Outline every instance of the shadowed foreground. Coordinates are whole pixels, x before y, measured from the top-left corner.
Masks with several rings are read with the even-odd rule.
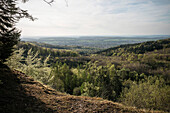
[[[81,113],[85,112],[89,113],[90,112],[94,112],[98,113],[103,112],[109,113],[126,112],[145,112],[147,111],[140,110],[130,107],[126,107],[120,104],[98,98],[76,96],[74,96],[63,94],[45,86],[40,83],[35,81],[30,77],[25,75],[25,74],[18,71],[12,71],[5,65],[1,64],[0,71],[0,80],[2,80],[3,84],[0,84],[0,112],[3,113],[44,113],[73,112],[81,112]]]

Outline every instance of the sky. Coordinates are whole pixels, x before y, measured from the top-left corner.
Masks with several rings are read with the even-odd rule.
[[[94,36],[103,35],[170,35],[170,0],[56,0],[51,6],[42,0],[30,0],[26,3],[18,3],[19,7],[26,10],[32,15],[38,19],[34,21],[30,21],[29,19],[21,19],[16,26],[22,31],[22,37],[37,36],[73,36],[96,35]],[[67,5],[65,1],[68,1],[68,7]]]

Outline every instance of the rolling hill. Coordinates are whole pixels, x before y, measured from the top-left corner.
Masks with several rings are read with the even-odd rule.
[[[109,48],[95,53],[99,54],[106,55],[106,56],[119,55],[119,56],[123,54],[121,53],[130,53],[139,54],[143,54],[147,52],[150,52],[155,50],[159,50],[165,48],[163,49],[168,48],[170,48],[170,38],[161,40],[153,41],[149,41],[141,43],[130,44],[120,45],[115,47]]]

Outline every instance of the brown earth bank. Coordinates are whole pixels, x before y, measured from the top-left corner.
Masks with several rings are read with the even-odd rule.
[[[36,81],[32,78],[18,71],[12,71],[5,65],[1,64],[0,67],[0,79],[3,83],[4,84],[0,84],[0,113],[61,113],[59,112],[68,113],[112,113],[127,112],[131,113],[144,112],[157,112],[155,111],[149,111],[137,109],[133,107],[127,107],[121,104],[112,102],[111,101],[103,100],[102,98],[75,96],[70,95],[61,93],[54,90]]]

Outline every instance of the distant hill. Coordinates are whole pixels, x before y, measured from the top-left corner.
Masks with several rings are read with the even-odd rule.
[[[153,41],[149,41],[141,43],[131,44],[127,44],[114,47],[107,49],[97,52],[95,53],[98,54],[109,56],[116,55],[116,56],[120,56],[124,53],[128,54],[126,53],[142,54],[148,52],[154,51],[155,50],[159,50],[165,48],[170,48],[170,38],[161,40]]]
[[[16,46],[19,48],[24,48],[22,49],[26,50],[26,53],[29,49],[33,49],[31,50],[35,52],[33,53],[38,52],[39,52],[39,56],[43,58],[45,58],[49,55],[51,55],[51,58],[55,59],[53,58],[58,57],[68,57],[68,56],[72,57],[79,56],[79,54],[77,52],[65,49],[61,47],[51,48],[45,44],[30,42],[21,42]],[[45,46],[42,46],[43,45]]]
[[[83,56],[82,57],[82,53],[84,56],[84,53],[87,49],[89,52],[91,49],[92,48],[75,47],[71,48],[70,46],[70,49],[68,45],[67,47],[61,46],[56,46],[48,44],[43,43],[31,42],[26,42],[22,41],[17,45],[17,49],[19,49],[23,48],[25,51],[25,57],[29,49],[33,49],[31,50],[35,53],[37,52],[39,53],[38,56],[39,57],[43,60],[50,55],[50,58],[48,62],[51,64],[56,63],[54,62],[59,61],[63,63],[66,63],[71,66],[78,67],[76,66],[80,64],[84,64],[84,63],[89,61],[89,59]],[[85,49],[86,49],[86,50],[82,50]],[[72,49],[74,50],[71,50]],[[78,49],[80,50],[77,50]]]
[[[64,51],[71,51],[75,53],[83,55],[93,53],[97,51],[101,50],[101,49],[89,47],[80,46],[72,45],[56,45],[48,44],[48,42],[45,43],[33,41],[21,41],[18,45],[19,48],[25,47],[23,48],[27,49],[32,47],[33,48],[45,48],[43,49],[47,48],[51,50],[54,49],[52,50],[57,50],[61,52]]]
[[[170,38],[161,40],[154,41],[150,41],[141,43],[133,44],[127,44],[114,47],[100,51],[96,53],[96,54],[101,57],[96,57],[93,59],[98,59],[100,64],[107,62],[104,64],[108,64],[111,63],[118,66],[119,69],[125,68],[126,69],[130,69],[131,71],[135,71],[142,74],[143,73],[147,74],[145,75],[159,76],[163,75],[166,79],[170,80],[170,74],[169,76],[170,70]]]
[[[41,43],[45,43],[50,44],[56,46],[78,46],[92,48],[106,49],[112,47],[119,46],[117,45],[130,44],[139,43],[149,41],[154,41],[162,39],[165,39],[170,37],[170,35],[143,35],[141,36],[72,36],[54,37],[35,37],[25,38],[27,37],[20,39],[23,41],[32,41]]]

